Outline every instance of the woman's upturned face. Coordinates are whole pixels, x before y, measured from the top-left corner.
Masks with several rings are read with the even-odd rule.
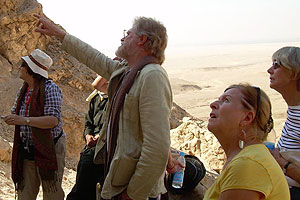
[[[272,66],[266,71],[270,74],[270,88],[274,89],[280,93],[282,93],[291,82],[292,80],[291,75],[288,69],[280,65],[273,62]]]
[[[208,130],[209,130],[217,136],[219,132],[220,133],[228,132],[230,133],[231,131],[239,129],[240,124],[241,120],[245,117],[246,113],[246,111],[244,107],[241,102],[243,97],[241,92],[240,89],[236,88],[232,88],[223,93],[219,98],[219,99],[211,103],[210,106],[212,110],[210,114],[210,117],[208,123]]]

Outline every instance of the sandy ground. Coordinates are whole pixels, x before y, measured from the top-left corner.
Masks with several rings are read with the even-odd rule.
[[[258,44],[201,46],[187,47],[171,47],[167,52],[167,58],[164,66],[168,73],[171,83],[175,102],[186,110],[191,114],[203,120],[207,120],[211,110],[209,104],[220,96],[226,87],[232,84],[246,82],[259,87],[265,91],[269,96],[272,103],[273,117],[275,121],[275,131],[278,139],[286,117],[286,112],[287,106],[279,93],[269,88],[269,75],[267,71],[271,64],[271,56],[276,50],[284,46],[299,46],[300,42],[290,42],[288,43],[280,43]]]
[[[6,163],[0,162],[0,200],[11,200],[15,199],[15,191],[14,187],[13,182],[10,177],[11,177],[11,165],[10,163]],[[62,186],[66,196],[69,192],[70,192],[75,182],[76,174],[75,170],[65,168],[64,170],[64,174]],[[43,200],[43,195],[41,187],[38,195],[37,200]]]

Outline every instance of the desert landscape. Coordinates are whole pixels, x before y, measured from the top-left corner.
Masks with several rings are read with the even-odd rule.
[[[275,131],[278,138],[286,118],[286,112],[287,106],[279,93],[269,88],[269,75],[267,71],[272,62],[271,58],[273,53],[280,48],[286,46],[300,46],[300,41],[297,42],[260,43],[246,44],[206,45],[201,45],[169,49],[164,67],[167,69],[173,89],[174,101],[189,113],[194,116],[202,120],[207,121],[210,111],[209,104],[218,98],[229,85],[239,83],[249,83],[262,89],[267,93],[271,100],[272,106],[273,117],[275,121]]]
[[[271,100],[276,136],[278,140],[286,117],[286,104],[278,93],[269,88],[269,77],[267,70],[271,64],[271,55],[278,49],[284,46],[300,46],[300,41],[278,42],[269,43],[227,44],[217,45],[205,45],[197,44],[185,46],[168,46],[166,54],[166,60],[163,66],[168,73],[173,91],[174,106],[170,117],[172,146],[174,148],[199,157],[213,177],[220,172],[225,160],[224,152],[213,135],[207,130],[206,126],[210,111],[209,105],[221,95],[225,88],[232,84],[246,82],[261,88],[268,94]],[[67,134],[66,143],[67,149],[66,166],[63,181],[63,186],[66,196],[71,189],[75,181],[76,171],[76,166],[83,143],[82,135],[84,115],[87,111],[88,105],[85,99],[92,90],[90,84],[97,75],[71,56],[60,50],[60,42],[52,38],[47,38],[33,31],[35,21],[32,16],[33,13],[43,13],[41,4],[34,0],[19,0],[14,2],[10,1],[0,2],[1,9],[0,14],[0,94],[1,114],[8,114],[13,103],[17,89],[21,86],[22,82],[18,77],[18,60],[20,56],[27,55],[35,48],[40,48],[46,51],[54,60],[54,64],[50,72],[50,76],[61,88],[64,94],[63,115],[64,130]],[[14,187],[10,175],[11,150],[13,139],[13,129],[0,120],[0,199],[15,199]],[[201,183],[206,188],[212,183],[208,175]],[[42,199],[41,192],[37,199]]]

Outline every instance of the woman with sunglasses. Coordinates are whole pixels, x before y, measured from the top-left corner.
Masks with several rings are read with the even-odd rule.
[[[272,200],[289,200],[289,194],[288,187],[283,172],[270,153],[266,146],[262,143],[273,127],[273,122],[271,112],[271,104],[267,95],[257,87],[253,87],[247,84],[239,84],[228,87],[218,100],[214,101],[210,106],[212,110],[210,114],[210,118],[208,122],[208,128],[217,138],[226,153],[227,160],[220,175],[212,186],[206,193],[204,199],[207,200],[257,200],[261,199]]]
[[[275,52],[272,57],[273,62],[272,66],[267,70],[270,75],[270,87],[280,93],[287,104],[288,108],[287,113],[287,119],[283,128],[282,133],[277,145],[277,148],[271,152],[285,174],[290,187],[291,199],[300,199],[300,47],[283,47]]]

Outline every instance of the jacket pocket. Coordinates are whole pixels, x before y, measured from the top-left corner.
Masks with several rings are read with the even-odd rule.
[[[136,122],[138,118],[139,112],[139,103],[137,97],[129,94],[128,93],[125,97],[124,104],[123,108],[122,117],[123,118],[130,121],[134,121]]]
[[[112,185],[115,186],[123,186],[128,185],[129,182],[131,178],[135,171],[137,162],[138,162],[138,159],[135,159],[126,155],[125,155],[120,158],[120,159],[115,161],[115,164],[112,171]]]

